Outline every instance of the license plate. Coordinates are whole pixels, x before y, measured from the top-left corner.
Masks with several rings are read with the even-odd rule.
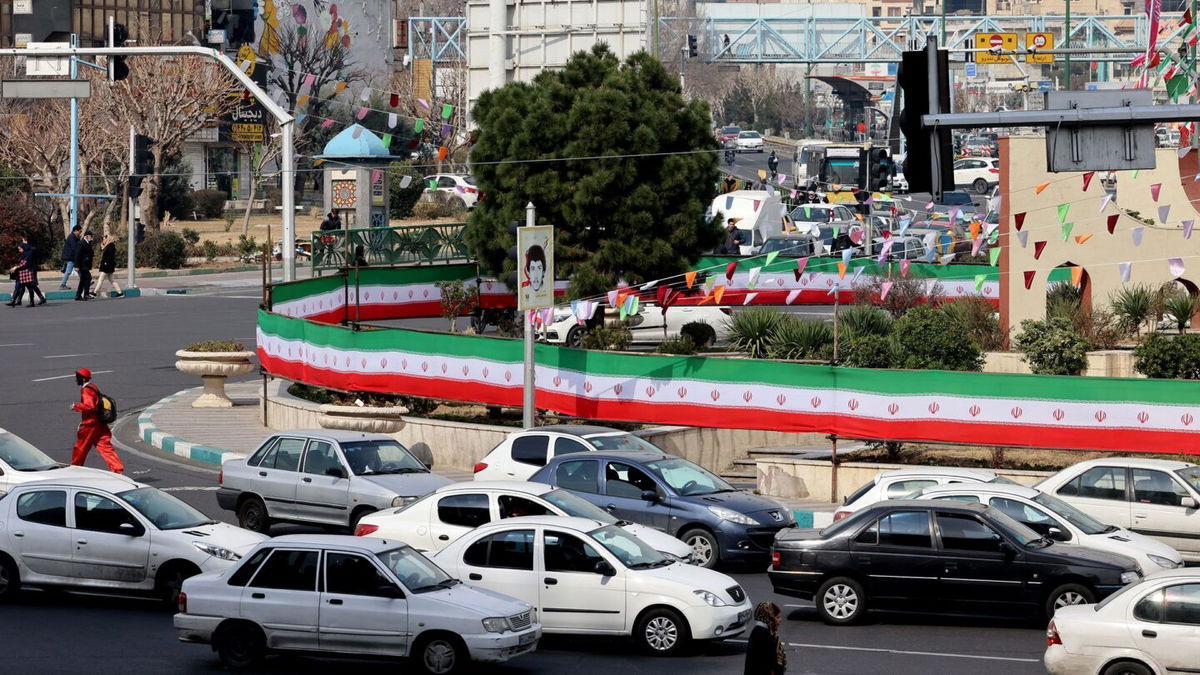
[[[737,622],[740,623],[746,622],[751,616],[751,610],[744,610],[738,613]]]
[[[519,646],[524,646],[532,643],[536,641],[538,637],[537,633],[532,631],[519,637]]]

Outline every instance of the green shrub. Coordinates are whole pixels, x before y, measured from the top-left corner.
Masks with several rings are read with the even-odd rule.
[[[768,354],[773,334],[783,319],[783,315],[774,309],[759,307],[755,307],[740,311],[735,311],[727,321],[727,330],[732,350],[744,352],[752,358],[765,358]]]
[[[1200,379],[1200,334],[1186,334],[1171,338],[1158,333],[1149,333],[1133,351],[1134,369],[1149,378]]]
[[[202,352],[239,352],[246,351],[244,344],[240,342],[231,340],[210,340],[192,343],[185,347],[185,351]]]
[[[969,371],[980,371],[984,360],[980,349],[965,328],[952,320],[947,314],[929,306],[920,306],[912,309],[894,322],[892,332],[896,342],[899,359],[896,365],[901,368]]]
[[[840,338],[871,335],[886,335],[890,333],[892,321],[891,315],[884,311],[870,304],[856,304],[840,310],[838,316]]]
[[[228,196],[223,192],[216,190],[198,190],[191,192],[188,196],[194,209],[202,218],[209,219],[221,217]]]
[[[140,264],[160,269],[179,269],[185,264],[188,251],[188,245],[179,233],[164,230],[149,234],[137,247],[137,253]]]
[[[952,321],[965,328],[975,342],[985,351],[993,351],[1003,349],[1007,341],[1007,335],[1000,325],[996,310],[989,301],[982,297],[973,295],[961,298],[942,304],[939,309],[949,316]]]
[[[238,240],[234,246],[237,252],[243,257],[249,257],[254,255],[258,250],[258,245],[254,237],[241,234]]]
[[[1140,333],[1141,328],[1148,322],[1154,312],[1155,292],[1148,284],[1135,284],[1123,287],[1112,295],[1109,302],[1113,312],[1127,331],[1135,333]]]
[[[655,351],[662,354],[685,355],[694,355],[697,351],[697,346],[688,335],[682,335],[681,337],[672,339],[665,340],[658,345]]]
[[[414,207],[420,198],[426,186],[421,173],[410,165],[403,163],[393,163],[388,167],[390,197],[389,214],[391,218],[400,219],[412,216]],[[400,187],[405,176],[409,176],[411,181],[407,187]]]
[[[194,229],[185,227],[181,231],[181,235],[187,244],[191,246],[198,244],[200,240],[200,233]]]
[[[632,341],[632,332],[625,326],[610,327],[602,326],[589,330],[581,339],[580,345],[582,349],[612,351],[624,351]]]
[[[875,305],[884,310],[894,318],[899,318],[915,307],[924,306],[927,297],[940,298],[946,293],[940,282],[934,282],[926,288],[926,280],[910,277],[875,277],[870,282],[856,284],[854,288],[855,294],[855,304]],[[886,298],[880,299],[883,282],[891,282],[892,286]]]
[[[680,330],[680,338],[689,338],[693,344],[694,349],[699,350],[710,347],[715,343],[716,337],[716,330],[706,322],[702,321],[692,321],[683,325]]]
[[[892,368],[897,361],[895,344],[891,336],[878,334],[863,334],[850,337],[844,341],[840,341],[839,354],[841,365],[864,368]]]
[[[771,335],[767,352],[772,358],[793,360],[806,359],[823,359],[824,349],[832,346],[833,339],[832,329],[829,324],[817,319],[800,318],[788,315],[782,318]]]
[[[1025,355],[1023,359],[1035,374],[1062,375],[1080,375],[1088,365],[1087,352],[1089,345],[1088,340],[1078,333],[1071,322],[1065,318],[1049,318],[1043,321],[1027,320],[1021,322],[1021,333],[1014,338],[1014,346]]]
[[[203,256],[207,262],[212,262],[220,253],[220,248],[216,243],[210,240],[205,240],[201,247]]]
[[[1180,334],[1184,333],[1188,324],[1198,308],[1197,298],[1185,290],[1167,296],[1163,301],[1163,307],[1165,314],[1170,316],[1175,324]]]
[[[423,200],[417,202],[412,208],[412,217],[423,220],[430,220],[442,217],[448,214],[440,203],[432,200]]]

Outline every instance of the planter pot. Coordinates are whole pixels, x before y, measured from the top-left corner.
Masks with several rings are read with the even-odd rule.
[[[397,432],[404,428],[405,424],[402,416],[408,413],[408,409],[402,406],[377,407],[324,404],[320,406],[321,414],[317,421],[322,428],[353,431],[368,433],[382,433],[389,434]]]
[[[256,368],[250,360],[255,354],[249,351],[235,352],[196,352],[181,350],[175,353],[179,359],[174,366],[181,372],[202,377],[204,391],[191,406],[198,408],[213,408],[232,407],[233,403],[225,393],[225,381],[227,377],[248,374]]]

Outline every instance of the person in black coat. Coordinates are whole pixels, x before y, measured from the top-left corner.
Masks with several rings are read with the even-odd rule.
[[[782,675],[786,672],[787,656],[777,631],[782,621],[782,612],[779,606],[769,602],[762,602],[757,605],[754,613],[755,625],[748,639],[744,675]]]
[[[320,225],[320,231],[332,231],[342,229],[342,222],[336,211],[330,211]]]
[[[75,258],[81,237],[82,226],[75,225],[72,230],[71,233],[67,236],[62,249],[61,258],[64,275],[60,283],[60,289],[69,289],[68,282],[71,273],[75,266]]]
[[[94,253],[92,245],[93,235],[91,231],[86,231],[77,245],[74,262],[75,269],[80,278],[75,298],[76,301],[84,301],[92,297],[90,292],[92,276],[91,272],[94,260]]]
[[[123,297],[124,293],[114,276],[116,268],[116,252],[115,238],[111,235],[105,235],[101,242],[101,255],[98,267],[98,274],[95,285],[90,294],[94,297],[98,295],[106,280],[115,290],[118,297]]]

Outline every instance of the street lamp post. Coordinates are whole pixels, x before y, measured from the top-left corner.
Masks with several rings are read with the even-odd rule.
[[[1071,45],[1071,0],[1065,0],[1064,40],[1064,45],[1068,50]],[[1066,83],[1065,90],[1071,90],[1072,77],[1071,66],[1071,55],[1069,51],[1065,55],[1066,78],[1065,79]]]

